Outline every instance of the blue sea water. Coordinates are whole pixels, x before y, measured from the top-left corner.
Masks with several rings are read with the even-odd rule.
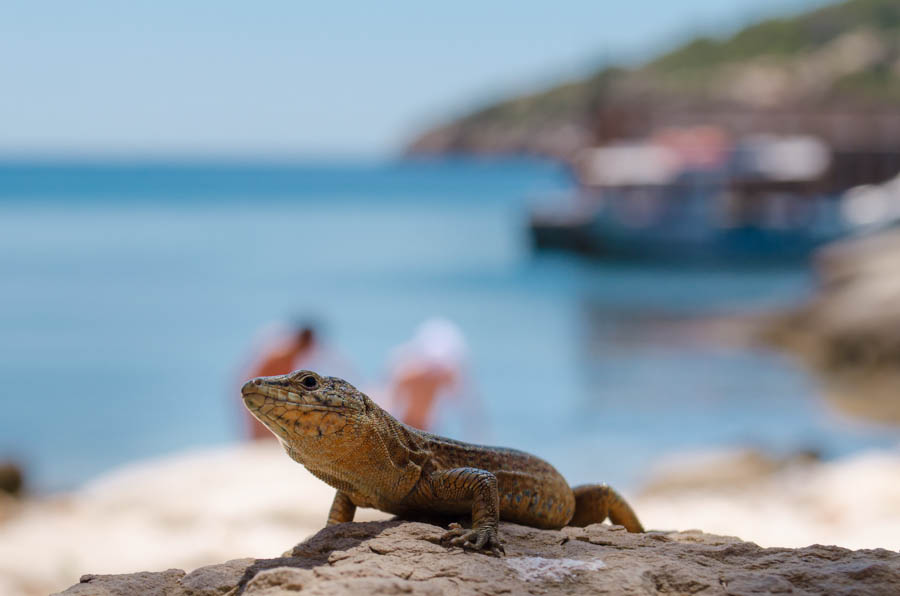
[[[485,424],[477,424],[445,403],[438,429],[468,439],[527,449],[551,460],[573,481],[640,482],[653,461],[677,451],[749,444],[779,451],[817,447],[830,457],[898,440],[897,432],[851,421],[823,406],[815,380],[777,354],[695,341],[672,343],[644,331],[628,332],[630,322],[666,315],[738,312],[793,303],[810,293],[811,278],[805,269],[726,270],[674,269],[592,263],[566,255],[534,255],[528,240],[526,197],[563,191],[571,184],[561,168],[542,162],[453,160],[376,163],[8,163],[0,165],[0,455],[25,462],[33,488],[64,489],[129,460],[240,439],[239,375],[259,328],[301,314],[325,322],[330,343],[354,364],[357,385],[370,385],[382,378],[390,349],[407,339],[422,320],[438,314],[456,321],[465,332]]]

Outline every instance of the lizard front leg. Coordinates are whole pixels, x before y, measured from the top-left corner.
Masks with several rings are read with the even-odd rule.
[[[485,470],[474,468],[458,468],[431,474],[429,485],[435,502],[450,505],[471,505],[472,525],[471,530],[463,528],[458,524],[451,524],[449,530],[442,536],[441,541],[448,541],[452,545],[475,550],[487,550],[498,556],[505,551],[498,537],[499,513],[499,498],[497,477]]]
[[[337,491],[334,498],[328,517],[326,527],[341,523],[353,521],[356,509],[356,506],[344,492]]]

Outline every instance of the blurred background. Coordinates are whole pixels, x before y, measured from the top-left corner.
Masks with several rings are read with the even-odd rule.
[[[467,440],[527,449],[551,461],[573,483],[608,481],[630,496],[647,526],[735,534],[771,547],[819,543],[900,549],[900,378],[900,236],[892,231],[900,216],[900,6],[893,0],[760,0],[605,3],[458,2],[442,6],[212,2],[88,2],[6,1],[0,12],[0,383],[0,593],[43,593],[76,582],[80,574],[200,566],[238,556],[274,556],[323,525],[332,492],[291,461],[246,418],[238,393],[244,379],[304,367],[344,377],[412,425]]]

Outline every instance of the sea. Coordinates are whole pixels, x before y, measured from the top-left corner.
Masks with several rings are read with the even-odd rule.
[[[753,269],[597,262],[570,254],[535,252],[528,231],[529,206],[572,191],[573,184],[565,168],[542,161],[449,159],[368,161],[5,161],[0,168],[0,458],[21,462],[36,493],[70,489],[116,467],[140,459],[240,441],[245,433],[238,390],[262,335],[280,323],[300,319],[317,321],[329,348],[350,363],[348,379],[363,389],[383,386],[393,350],[408,340],[423,321],[439,316],[458,324],[467,342],[470,390],[466,399],[440,402],[435,430],[459,438],[529,450],[551,461],[573,482],[608,482],[634,488],[647,480],[656,462],[680,453],[753,446],[778,455],[812,448],[828,458],[898,443],[898,430],[851,419],[825,405],[818,381],[786,356],[765,349],[714,342],[673,322],[767,311],[801,303],[813,292],[814,278],[806,266]]]

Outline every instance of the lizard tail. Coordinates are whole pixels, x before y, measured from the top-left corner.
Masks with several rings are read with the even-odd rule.
[[[612,523],[623,526],[630,532],[643,532],[644,529],[630,505],[612,488],[604,484],[594,484],[590,485],[581,485],[573,488],[576,501],[575,511],[572,519],[568,525],[582,527],[595,523],[601,523],[608,517]]]

